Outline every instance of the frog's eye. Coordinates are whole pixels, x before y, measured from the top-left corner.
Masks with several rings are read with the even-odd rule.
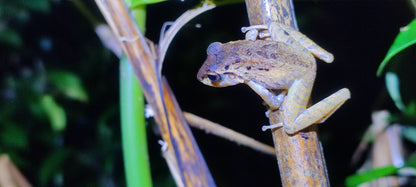
[[[212,55],[216,55],[222,50],[222,46],[220,45],[223,45],[219,42],[215,42],[211,44],[210,44],[207,49],[207,54]]]
[[[216,74],[217,75],[207,75],[207,77],[211,80],[209,81],[215,82],[221,80],[221,77],[220,76]]]

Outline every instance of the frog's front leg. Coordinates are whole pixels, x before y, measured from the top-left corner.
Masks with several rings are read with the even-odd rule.
[[[280,108],[281,104],[283,101],[286,94],[283,92],[277,95],[273,94],[272,92],[260,85],[252,81],[249,81],[245,83],[258,94],[266,103],[272,110]]]
[[[350,91],[346,88],[340,90],[321,101],[306,109],[304,104],[306,99],[301,96],[309,94],[302,94],[303,88],[301,81],[295,81],[295,82],[290,89],[283,107],[283,116],[284,114],[283,122],[278,124],[262,127],[263,131],[274,128],[283,127],[288,134],[292,134],[304,129],[316,123],[322,123],[336,111],[344,102],[350,98]]]

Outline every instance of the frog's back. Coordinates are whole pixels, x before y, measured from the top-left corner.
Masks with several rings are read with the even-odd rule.
[[[272,66],[276,65],[280,67],[285,68],[308,69],[312,69],[316,68],[314,56],[308,52],[301,50],[296,49],[286,43],[267,40],[257,40],[255,41],[240,41],[238,42],[240,46],[236,49],[239,49],[239,56],[246,57],[245,61],[246,60],[252,61],[254,60],[258,62],[250,62],[260,66]]]
[[[316,63],[314,57],[308,52],[294,49],[293,47],[285,43],[265,40],[258,40],[254,41],[242,41],[230,42],[230,49],[228,50],[229,54],[225,54],[238,59],[234,59],[235,64],[234,67],[234,71],[250,80],[254,80],[263,86],[269,89],[281,89],[291,84],[291,81],[306,74],[313,74],[313,78],[316,70]]]

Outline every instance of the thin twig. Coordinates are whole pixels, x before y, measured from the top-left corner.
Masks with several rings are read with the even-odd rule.
[[[254,139],[221,125],[195,115],[190,113],[184,112],[184,116],[190,126],[198,128],[207,132],[231,141],[235,142],[239,144],[270,155],[276,155],[275,151],[273,147],[260,142]]]

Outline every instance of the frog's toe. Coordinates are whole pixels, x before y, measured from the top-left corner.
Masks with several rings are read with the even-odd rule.
[[[280,123],[272,125],[267,125],[262,127],[262,131],[265,131],[269,129],[274,130],[272,129],[283,127],[284,126],[283,123]]]

